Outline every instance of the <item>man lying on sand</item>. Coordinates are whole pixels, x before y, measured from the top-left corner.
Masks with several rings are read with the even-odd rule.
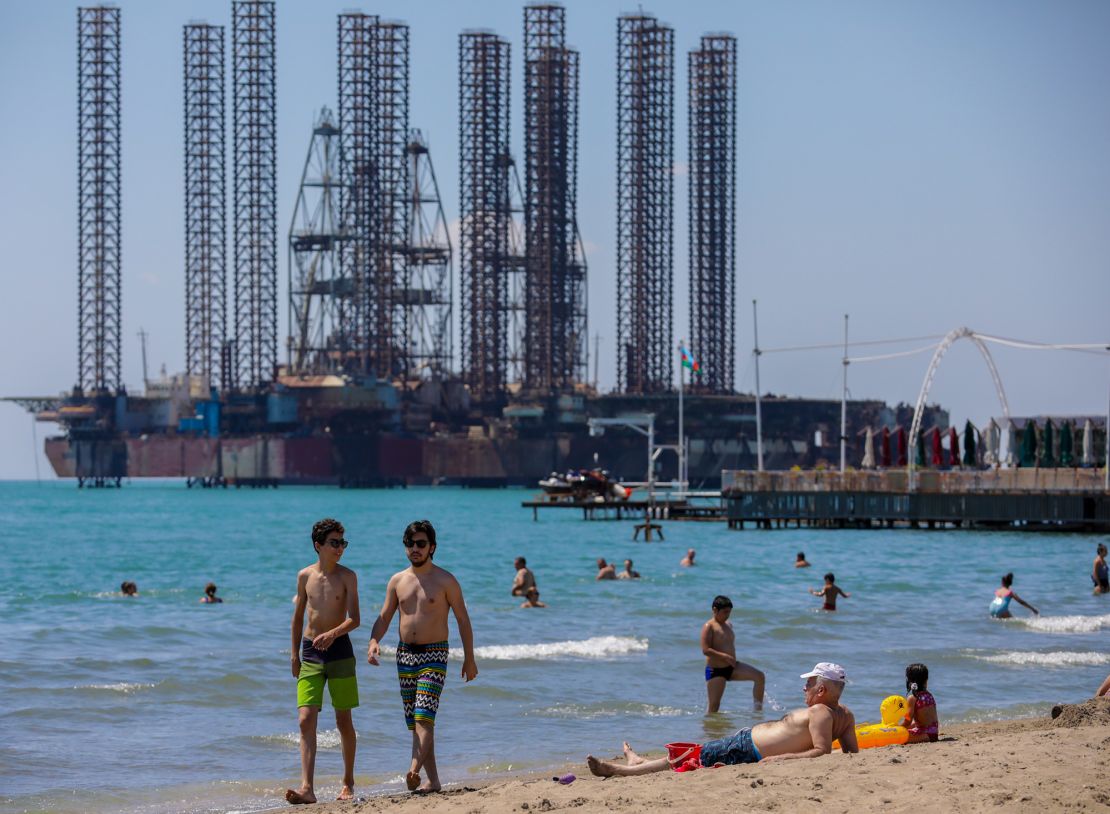
[[[840,739],[842,753],[858,752],[854,717],[850,710],[839,703],[845,682],[845,672],[839,664],[822,662],[800,677],[807,679],[804,689],[805,707],[791,711],[779,721],[762,723],[752,728],[741,729],[732,736],[702,744],[695,765],[689,765],[698,750],[694,747],[682,754],[650,760],[643,759],[624,742],[625,764],[599,760],[591,755],[587,756],[587,763],[592,773],[601,777],[643,775],[672,769],[684,771],[695,768],[818,757],[830,753],[833,740]]]

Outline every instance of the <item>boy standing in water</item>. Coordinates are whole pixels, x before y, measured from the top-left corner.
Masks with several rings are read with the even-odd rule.
[[[344,768],[343,785],[337,800],[352,800],[353,796],[356,737],[351,710],[359,705],[353,648],[348,633],[360,625],[356,574],[338,563],[349,542],[344,539],[344,527],[337,520],[326,518],[313,525],[311,537],[319,561],[299,571],[292,624],[291,674],[297,679],[302,780],[299,790],[287,789],[286,800],[293,804],[317,803],[313,785],[316,750],[317,722],[327,683],[341,740]],[[304,618],[306,607],[308,611],[307,628]]]
[[[763,672],[735,658],[735,635],[731,624],[728,620],[733,608],[731,600],[724,595],[715,596],[712,605],[713,617],[703,625],[701,636],[701,648],[706,658],[705,677],[707,692],[707,713],[717,713],[728,681],[753,681],[753,700],[755,709],[761,709],[764,697],[765,676]]]
[[[392,576],[387,584],[387,594],[381,611],[374,624],[367,652],[367,662],[379,665],[380,641],[388,630],[395,612],[400,610],[399,635],[396,658],[406,724],[412,734],[412,753],[406,784],[410,791],[433,792],[441,788],[434,755],[434,724],[446,675],[448,655],[448,609],[454,612],[465,654],[461,674],[465,681],[473,680],[478,674],[473,651],[473,633],[460,586],[453,575],[431,562],[436,549],[435,530],[428,520],[420,520],[409,524],[404,532],[403,541],[410,567]],[[427,780],[421,785],[421,769],[426,770]]]
[[[830,572],[824,575],[824,587],[819,591],[810,590],[811,595],[824,598],[823,611],[836,612],[836,603],[838,595],[849,599],[851,595],[844,591],[835,584],[835,578],[834,573]]]

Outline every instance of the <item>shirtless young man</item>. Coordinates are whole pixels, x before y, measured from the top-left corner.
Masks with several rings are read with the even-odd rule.
[[[297,682],[302,780],[299,790],[287,789],[285,797],[292,804],[317,803],[313,788],[316,751],[317,721],[322,704],[325,682],[328,687],[341,740],[344,768],[343,785],[337,800],[352,800],[353,796],[356,737],[351,710],[359,705],[353,650],[348,633],[360,625],[356,573],[338,563],[348,544],[344,537],[344,527],[336,520],[327,517],[313,525],[311,537],[319,561],[299,571],[291,629],[292,637],[291,668]],[[306,607],[308,611],[307,628],[304,619]]]
[[[690,567],[695,565],[694,559],[695,559],[696,552],[693,548],[689,548],[684,558],[680,562],[680,566],[685,567]]]
[[[535,578],[533,573],[526,565],[526,559],[522,556],[518,556],[514,562],[514,566],[517,570],[511,589],[511,596],[527,596],[530,591],[537,588]]]
[[[727,682],[741,680],[753,682],[753,698],[755,710],[761,709],[764,697],[765,676],[763,672],[745,663],[738,661],[735,656],[735,635],[729,619],[733,606],[729,597],[719,595],[713,600],[712,607],[713,616],[703,625],[700,642],[702,651],[706,658],[705,676],[708,700],[707,713],[717,713]]]
[[[617,574],[617,579],[639,579],[640,575],[639,572],[633,569],[633,563],[631,559],[626,559],[624,562],[624,570]]]
[[[834,663],[820,663],[801,677],[807,679],[804,689],[805,707],[791,711],[779,721],[761,723],[752,728],[741,729],[732,736],[702,744],[695,759],[693,749],[683,755],[647,760],[637,755],[625,741],[624,748],[626,763],[622,764],[587,756],[587,763],[592,773],[598,776],[635,776],[673,769],[684,771],[704,767],[819,757],[831,753],[833,740],[839,739],[842,753],[858,753],[854,716],[850,710],[839,703],[846,677],[843,668]]]
[[[596,576],[596,580],[612,580],[616,579],[616,573],[614,565],[606,562],[605,558],[599,558],[597,562],[598,571]]]
[[[410,567],[392,576],[388,582],[385,601],[374,624],[367,652],[368,663],[379,665],[380,640],[386,634],[396,611],[400,610],[399,637],[396,659],[406,725],[413,734],[410,766],[406,776],[406,784],[410,791],[432,792],[441,789],[434,753],[434,725],[440,697],[445,682],[448,656],[448,610],[453,610],[464,650],[461,674],[465,681],[473,680],[478,673],[474,657],[472,629],[460,586],[454,576],[431,562],[436,550],[435,529],[428,520],[420,520],[409,524],[404,531],[403,540]],[[421,785],[421,769],[426,770],[427,780]]]

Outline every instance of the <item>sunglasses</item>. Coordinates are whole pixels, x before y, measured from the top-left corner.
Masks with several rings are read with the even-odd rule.
[[[349,546],[349,541],[345,539],[340,539],[338,540],[333,539],[325,541],[327,542],[325,543],[335,549],[345,549]]]
[[[415,547],[418,549],[422,549],[430,546],[430,541],[423,539],[419,540],[404,540],[403,544],[405,548],[411,548]]]

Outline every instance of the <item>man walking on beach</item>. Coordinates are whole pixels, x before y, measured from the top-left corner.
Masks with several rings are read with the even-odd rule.
[[[356,737],[351,710],[359,705],[353,648],[348,633],[360,625],[356,573],[338,563],[349,543],[344,538],[344,527],[336,519],[326,518],[313,525],[311,537],[319,561],[299,571],[291,629],[292,635],[291,669],[297,681],[302,779],[299,790],[287,789],[285,797],[292,804],[317,803],[314,791],[314,770],[317,747],[317,723],[327,683],[341,740],[344,767],[343,784],[337,800],[352,800],[353,796]],[[308,611],[307,628],[305,624],[306,607]]]
[[[705,677],[707,692],[707,713],[717,713],[728,681],[752,681],[754,707],[757,711],[763,707],[765,676],[763,672],[735,658],[735,634],[729,619],[733,606],[731,600],[727,596],[719,595],[712,602],[713,616],[703,625],[700,642],[702,651],[706,658]]]
[[[434,724],[446,675],[448,655],[448,609],[453,610],[464,650],[464,659],[461,674],[465,681],[473,680],[478,674],[473,651],[473,634],[460,586],[452,574],[432,563],[436,547],[435,529],[428,520],[420,520],[409,524],[404,531],[403,540],[410,567],[392,576],[388,582],[385,601],[373,627],[367,651],[368,663],[379,665],[380,641],[388,630],[395,612],[400,610],[399,633],[396,660],[406,723],[412,734],[412,758],[405,782],[410,791],[431,792],[441,789],[434,754]],[[421,770],[426,770],[427,780],[421,785]]]
[[[637,776],[667,770],[686,771],[707,767],[819,757],[830,753],[833,741],[839,739],[842,753],[858,753],[854,716],[850,710],[840,704],[840,697],[845,685],[845,672],[839,664],[822,662],[800,677],[807,680],[803,689],[806,706],[789,712],[779,721],[761,723],[751,728],[744,728],[729,737],[694,746],[675,755],[651,760],[644,759],[631,749],[627,741],[623,744],[626,760],[624,764],[599,760],[591,755],[587,756],[587,763],[592,773],[598,776]]]

